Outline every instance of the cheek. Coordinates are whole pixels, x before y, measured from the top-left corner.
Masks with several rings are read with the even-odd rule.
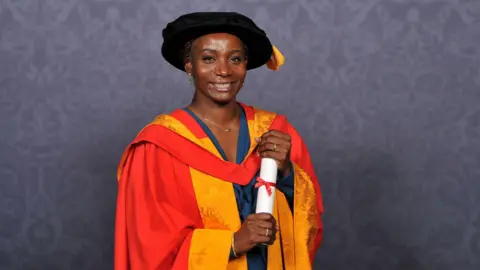
[[[246,76],[246,70],[245,66],[236,66],[231,70],[234,72],[232,72],[236,77],[243,78]]]
[[[214,65],[209,65],[202,63],[198,63],[195,68],[194,73],[197,77],[197,79],[202,80],[208,78],[209,78],[212,76],[214,69]]]

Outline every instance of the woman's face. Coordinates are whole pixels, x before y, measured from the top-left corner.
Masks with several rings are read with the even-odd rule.
[[[185,70],[193,76],[196,92],[196,99],[206,99],[214,102],[218,104],[227,104],[231,102],[235,102],[237,93],[240,91],[246,76],[247,57],[244,45],[236,36],[224,33],[217,33],[203,36],[197,39],[193,42],[190,55],[185,65]]]

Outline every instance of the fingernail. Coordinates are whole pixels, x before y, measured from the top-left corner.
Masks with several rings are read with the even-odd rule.
[[[260,138],[256,137],[255,140],[256,142],[260,142],[262,140]]]

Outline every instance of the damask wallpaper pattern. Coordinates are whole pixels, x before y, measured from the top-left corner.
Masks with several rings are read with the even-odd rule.
[[[186,76],[163,62],[160,52],[162,29],[167,22],[186,12],[211,10],[236,11],[252,17],[270,35],[272,42],[286,55],[286,64],[278,73],[262,68],[251,72],[240,96],[243,102],[285,114],[304,137],[311,151],[324,195],[325,211],[325,239],[317,256],[315,269],[462,270],[480,269],[480,45],[480,0],[265,0],[198,0],[192,1],[126,0],[0,0],[0,269],[112,269],[113,228],[116,190],[115,170],[123,149],[140,129],[156,115],[187,104],[193,95]]]

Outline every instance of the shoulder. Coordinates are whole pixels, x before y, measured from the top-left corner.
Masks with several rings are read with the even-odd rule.
[[[163,134],[170,132],[185,132],[186,128],[184,122],[187,112],[180,109],[176,109],[170,112],[162,113],[157,115],[138,132],[134,140],[134,141],[143,140],[147,138],[152,138],[161,139]]]
[[[283,114],[269,110],[267,110],[254,106],[242,104],[242,105],[246,112],[248,117],[249,112],[256,122],[260,125],[263,123],[270,125],[268,129],[273,129],[281,131],[291,136],[292,138],[292,142],[296,144],[302,144],[303,140],[301,136],[297,130],[292,123],[285,114]]]
[[[248,105],[241,103],[241,104],[244,109],[248,119],[255,120],[261,122],[266,122],[270,121],[271,122],[275,121],[288,122],[285,115],[280,114],[280,113],[269,110],[266,110],[262,108],[250,105]]]
[[[251,105],[242,103],[239,104],[244,108],[244,109],[247,114],[250,113],[254,113],[256,116],[257,114],[260,115],[277,116],[281,116],[279,113],[261,108],[256,106]]]

